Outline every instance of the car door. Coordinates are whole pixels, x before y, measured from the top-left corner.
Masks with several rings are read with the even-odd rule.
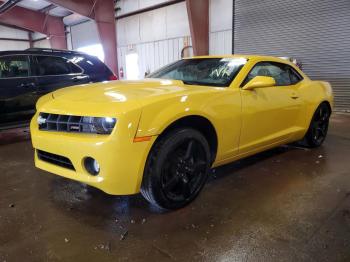
[[[42,95],[57,90],[57,89],[69,86],[87,83],[90,82],[89,76],[84,73],[83,69],[78,66],[69,60],[63,57],[46,55],[35,55],[34,58],[36,62],[36,73],[37,77],[38,93]]]
[[[287,64],[272,62],[258,62],[252,69],[241,86],[242,87],[248,82],[256,76],[266,76],[273,77],[276,82],[275,86],[245,90],[241,87],[242,108],[242,126],[240,142],[240,153],[245,153],[287,141],[290,136],[295,132],[300,131],[300,127],[296,125],[301,112],[301,100],[299,97],[299,89],[301,78],[295,79],[296,76],[292,79],[291,73],[293,69]]]
[[[27,55],[9,55],[0,57],[0,113],[1,111],[0,120],[2,122],[6,122],[14,120],[20,115],[34,113],[36,97],[36,90],[35,77],[32,76],[30,67],[29,58]]]

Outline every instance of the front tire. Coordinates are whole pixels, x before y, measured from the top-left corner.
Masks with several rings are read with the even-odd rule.
[[[319,147],[324,141],[327,135],[329,123],[329,119],[331,114],[331,111],[329,107],[326,103],[323,103],[319,105],[319,106],[316,110],[311,121],[309,128],[304,138],[303,143],[306,147],[314,148],[315,147]]]
[[[160,138],[153,147],[147,159],[144,175],[141,187],[141,193],[150,203],[163,209],[178,209],[188,204],[194,200],[205,184],[210,168],[210,150],[208,142],[202,134],[196,130],[189,128],[180,128],[169,132],[165,136]]]

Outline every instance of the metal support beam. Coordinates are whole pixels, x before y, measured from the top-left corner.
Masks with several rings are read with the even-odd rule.
[[[90,11],[96,21],[99,34],[100,40],[103,46],[104,52],[106,54],[105,59],[106,64],[111,68],[114,73],[118,74],[117,50],[116,27],[115,15],[114,6],[114,0],[98,0],[95,3],[94,8]]]
[[[209,55],[209,0],[186,0],[187,11],[189,19],[190,29],[191,33],[193,50],[194,50],[194,55]]]
[[[60,18],[27,9],[20,7],[16,6],[13,7],[5,13],[0,15],[0,22],[6,24],[11,25],[31,31],[39,32],[48,35],[52,48],[61,49],[67,49],[67,45],[63,20]]]
[[[170,1],[162,2],[162,3],[154,5],[134,11],[117,16],[116,19],[120,19],[132,16],[143,13],[151,11],[162,8],[168,6],[176,4],[182,2],[186,1],[184,0],[172,0]]]
[[[105,55],[105,62],[111,69],[114,73],[118,73],[117,55],[116,28],[115,21],[114,0],[50,0],[49,1],[54,4],[63,7],[71,11],[90,18],[96,22],[101,43],[103,47]]]
[[[38,38],[34,40],[33,38],[33,43],[45,40],[47,40],[47,37],[42,37],[44,38]]]
[[[17,5],[17,3],[21,2],[23,0],[7,0],[7,1],[2,3],[0,6],[0,14],[2,14],[6,12],[12,8]]]
[[[14,29],[21,30],[29,32],[33,32],[33,31],[23,28],[13,25],[8,24],[1,22],[1,15],[0,17],[0,26],[3,26],[8,27]]]
[[[65,8],[71,11],[90,18],[94,19],[91,15],[91,11],[96,0],[50,0],[48,1],[58,6],[64,7]],[[98,2],[102,3],[102,4],[107,1],[105,0],[99,0]],[[114,5],[113,7],[113,13],[114,11]]]
[[[56,5],[52,4],[48,5],[48,6],[41,9],[39,11],[43,13],[48,13],[52,10],[57,7]]]
[[[30,40],[26,39],[14,38],[8,38],[0,37],[0,40],[3,41],[12,41],[23,42],[27,42]]]
[[[31,48],[35,47],[34,46],[33,37],[31,32],[28,32],[28,37],[30,49]]]

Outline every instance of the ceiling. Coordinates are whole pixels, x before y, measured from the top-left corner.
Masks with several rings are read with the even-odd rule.
[[[72,12],[71,11],[59,6],[56,6],[47,1],[43,0],[22,0],[16,5],[18,6],[35,11],[48,12],[50,15],[58,17],[62,17],[65,24],[66,25],[72,25],[80,23],[89,20],[88,18]]]
[[[29,9],[34,10],[39,10],[44,8],[50,5],[50,3],[45,1],[46,0],[24,0],[20,2],[16,5]]]

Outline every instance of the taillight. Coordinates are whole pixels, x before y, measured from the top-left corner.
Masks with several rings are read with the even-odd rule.
[[[109,76],[109,80],[112,81],[114,80],[118,80],[118,77],[115,75],[113,74]]]

